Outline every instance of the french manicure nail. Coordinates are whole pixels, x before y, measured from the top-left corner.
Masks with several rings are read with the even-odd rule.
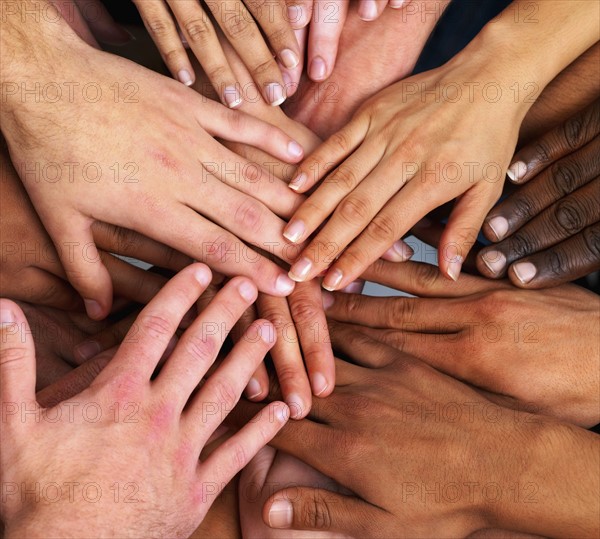
[[[521,161],[517,161],[511,165],[507,171],[507,174],[511,181],[518,183],[523,179],[526,174],[528,169],[527,164]]]
[[[299,143],[295,141],[291,141],[288,145],[288,154],[293,158],[297,159],[301,158],[304,154],[304,153],[303,149]]]
[[[275,419],[281,423],[286,423],[290,418],[290,411],[288,406],[281,403],[275,407],[274,415]]]
[[[360,5],[358,14],[361,19],[365,21],[371,21],[377,18],[378,11],[375,0],[364,0]]]
[[[294,263],[289,272],[289,277],[293,280],[297,282],[303,282],[311,270],[313,265],[311,260],[305,257],[304,257]]]
[[[0,326],[6,326],[14,324],[15,320],[15,316],[13,310],[11,309],[1,309],[0,312]]]
[[[298,29],[302,27],[303,19],[303,10],[301,6],[297,5],[289,5],[288,8],[288,18],[291,25],[294,29]]]
[[[212,275],[210,271],[207,267],[198,267],[194,272],[194,277],[198,283],[202,286],[208,286],[212,278]]]
[[[91,359],[100,353],[101,349],[100,344],[95,341],[87,341],[77,345],[74,350],[76,355],[83,361],[87,361]]]
[[[102,309],[100,305],[97,301],[88,299],[84,299],[85,308],[87,313],[90,318],[94,319],[98,319],[102,317]]]
[[[286,275],[281,275],[277,278],[275,287],[277,292],[285,295],[289,295],[293,291],[295,286],[295,282]]]
[[[256,289],[254,285],[248,281],[242,281],[238,287],[238,291],[241,297],[248,302],[253,302],[257,294]]]
[[[269,103],[273,106],[278,106],[282,104],[286,100],[286,96],[283,87],[278,83],[271,83],[266,86],[266,93]]]
[[[292,69],[298,66],[299,62],[299,58],[292,50],[288,49],[283,49],[280,54],[280,58],[285,67],[289,69]]]
[[[289,185],[288,185],[292,190],[297,191],[303,186],[307,179],[307,175],[305,173],[301,173],[290,181]]]
[[[505,255],[499,251],[495,250],[491,250],[486,252],[482,255],[482,259],[490,271],[495,275],[500,274],[504,269],[506,265],[507,260]]]
[[[507,219],[501,216],[497,216],[490,219],[487,223],[492,230],[498,241],[502,240],[506,235],[508,231],[509,225]]]
[[[334,303],[335,299],[333,294],[323,289],[322,294],[322,298],[323,308],[326,310],[330,309],[331,307]]]
[[[335,291],[341,282],[343,278],[343,273],[338,269],[329,272],[326,276],[322,284],[322,287],[331,292]]]
[[[527,284],[531,282],[537,273],[537,269],[534,264],[527,262],[522,262],[513,265],[512,267],[516,276],[520,280],[522,284]]]
[[[406,0],[390,0],[389,5],[390,8],[397,9],[401,8],[404,5],[405,1]]]
[[[185,84],[184,85],[189,87],[193,84],[193,80],[191,75],[188,70],[183,69],[178,72],[178,77],[181,83]]]
[[[290,410],[290,417],[294,419],[298,419],[303,417],[305,409],[305,405],[301,397],[298,394],[294,393],[287,396],[286,403]]]
[[[232,109],[239,107],[243,101],[241,94],[235,86],[230,86],[225,88],[224,93],[224,99],[228,107]]]
[[[262,390],[259,382],[255,378],[251,378],[248,383],[246,389],[246,394],[248,399],[252,399],[255,398],[262,393]]]
[[[449,263],[448,274],[452,280],[456,282],[458,280],[462,267],[464,260],[461,256],[457,256]]]
[[[324,59],[320,56],[316,56],[311,63],[309,71],[310,78],[315,81],[321,81],[327,78],[327,66]]]
[[[316,372],[312,377],[311,383],[314,396],[319,396],[326,391],[329,385],[325,377],[322,373]]]
[[[301,240],[305,233],[305,226],[302,220],[293,220],[288,224],[284,230],[283,235],[288,240],[293,243],[297,243]]]
[[[410,260],[414,255],[414,250],[407,244],[401,240],[394,243],[390,249],[386,252],[387,258],[392,261],[404,262]]]
[[[276,529],[288,529],[291,527],[293,519],[293,506],[288,500],[283,499],[274,501],[270,508],[268,516],[269,526]]]

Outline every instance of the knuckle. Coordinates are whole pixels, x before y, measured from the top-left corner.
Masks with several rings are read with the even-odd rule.
[[[515,259],[519,259],[537,250],[537,242],[532,235],[518,232],[511,237],[509,245],[510,245],[510,250]]]
[[[397,235],[396,230],[396,225],[394,219],[390,216],[384,214],[380,214],[373,219],[367,228],[367,233],[377,241],[389,241],[390,243],[395,240]]]
[[[274,61],[271,57],[267,60],[259,63],[254,66],[251,70],[254,76],[258,78],[272,70],[275,66]]]
[[[288,30],[284,27],[281,26],[267,33],[270,43],[273,45],[282,44],[280,43],[285,43],[289,35]]]
[[[555,215],[556,221],[561,229],[569,235],[572,235],[583,228],[585,220],[582,215],[582,208],[576,201],[567,199],[558,203],[558,204],[555,210]]]
[[[581,147],[586,137],[586,127],[584,119],[578,115],[567,120],[563,125],[561,134],[569,150],[574,150]]]
[[[175,28],[173,22],[166,18],[152,17],[147,19],[146,23],[148,30],[150,34],[153,38],[161,39],[166,36],[173,32],[174,32]]]
[[[23,361],[27,360],[28,355],[27,350],[23,347],[3,347],[0,354],[0,365],[4,366],[10,363]]]
[[[210,80],[222,80],[226,78],[229,72],[228,68],[223,65],[219,65],[212,67],[205,69],[206,74]]]
[[[321,311],[322,313],[322,308],[313,302],[304,301],[300,303],[295,303],[291,305],[292,315],[293,313],[293,318],[296,322],[301,324],[315,320]]]
[[[414,272],[411,276],[412,284],[413,288],[426,290],[433,289],[438,283],[440,279],[440,273],[437,267],[427,264],[419,264],[412,267]]]
[[[355,188],[358,183],[358,178],[354,171],[349,167],[345,165],[340,165],[336,171],[326,180],[326,182],[338,185],[344,192],[351,191]]]
[[[223,28],[226,35],[230,40],[238,39],[243,37],[251,30],[253,23],[244,14],[240,13],[239,14],[231,15],[225,18],[224,28]]]
[[[219,405],[226,407],[228,409],[237,401],[238,395],[231,384],[221,377],[219,378],[215,378],[214,383],[213,391]]]
[[[542,164],[547,163],[551,160],[552,152],[552,148],[546,140],[540,140],[535,143],[534,149],[534,153],[537,160]]]
[[[596,225],[588,228],[584,231],[583,236],[586,247],[588,252],[591,256],[592,261],[600,261],[600,225],[596,223]]]
[[[325,499],[316,490],[311,492],[310,497],[303,502],[301,517],[302,525],[309,529],[327,530],[331,528],[332,521],[329,508]]]
[[[195,360],[203,363],[207,361],[211,361],[218,354],[218,345],[215,338],[210,337],[202,338],[197,335],[191,335],[186,338],[184,346],[185,352]]]
[[[582,171],[577,162],[572,159],[567,158],[555,163],[551,167],[551,175],[555,188],[560,195],[564,196],[574,191],[577,185],[579,176],[581,175]]]
[[[519,221],[529,221],[536,213],[536,209],[532,201],[529,197],[525,196],[518,196],[514,201],[513,208],[513,212]]]
[[[224,234],[216,236],[212,242],[207,242],[204,246],[203,252],[205,261],[209,264],[219,263],[223,263],[227,261],[228,254],[234,256],[236,253],[236,244],[230,236]]]
[[[196,18],[186,22],[184,26],[185,31],[187,34],[190,41],[194,43],[205,44],[211,38],[213,31],[212,26],[207,19],[201,18]]]
[[[332,145],[346,154],[350,150],[351,146],[348,138],[344,132],[340,131],[332,135],[329,140]]]
[[[348,196],[339,204],[338,211],[339,215],[348,223],[353,224],[360,224],[368,221],[371,213],[368,201],[357,196]]]
[[[255,200],[248,197],[240,204],[235,213],[234,218],[235,222],[246,230],[250,230],[258,232],[262,229],[264,218],[262,209],[259,203]]]
[[[139,324],[150,337],[160,337],[173,334],[175,330],[174,326],[169,320],[162,316],[157,314],[143,314],[139,320]]]
[[[571,266],[570,259],[569,255],[564,251],[559,249],[548,252],[547,265],[548,269],[551,274],[556,277],[560,277],[564,274],[568,272]]]
[[[390,325],[396,325],[410,321],[414,317],[415,303],[411,299],[398,298],[400,299],[395,299],[391,302],[386,302],[386,317],[389,321]]]

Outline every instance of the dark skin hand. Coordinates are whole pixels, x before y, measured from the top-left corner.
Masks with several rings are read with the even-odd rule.
[[[557,285],[575,280],[600,269],[600,100],[596,100],[593,104],[517,153],[509,170],[509,178],[520,187],[490,212],[483,227],[484,233],[489,240],[497,243],[482,250],[478,257],[478,268],[486,277],[499,278],[507,276],[515,286],[534,289]]]

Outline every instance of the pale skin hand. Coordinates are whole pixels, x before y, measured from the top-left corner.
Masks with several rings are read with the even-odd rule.
[[[239,398],[249,377],[272,345],[273,328],[268,321],[258,321],[213,374],[206,378],[200,391],[194,392],[215,359],[228,331],[208,332],[208,325],[229,329],[257,296],[256,286],[246,278],[234,278],[187,330],[157,376],[151,378],[178,325],[210,281],[210,271],[205,265],[193,264],[174,277],[140,314],[138,340],[126,340],[89,388],[69,400],[83,408],[87,405],[105,411],[99,420],[90,422],[80,413],[68,414],[63,403],[46,410],[35,401],[35,350],[24,314],[13,301],[0,300],[1,346],[0,359],[1,371],[0,399],[4,413],[1,464],[3,485],[41,484],[98,484],[106,494],[112,484],[128,485],[126,495],[139,496],[145,503],[120,503],[111,496],[104,496],[95,503],[89,503],[76,488],[71,501],[68,491],[49,503],[46,498],[22,500],[20,493],[4,496],[0,508],[8,539],[14,537],[122,535],[125,529],[130,536],[189,536],[203,518],[220,490],[285,423],[289,409],[281,402],[267,406],[257,420],[244,427],[203,462],[199,462],[200,451]],[[133,402],[134,420],[126,421],[126,414],[115,420],[114,406]],[[19,415],[22,406],[41,419]],[[206,413],[209,405],[219,413]]]
[[[337,390],[314,406],[308,419],[289,423],[269,444],[300,459],[354,493],[345,496],[328,490],[296,487],[279,491],[266,500],[262,520],[275,528],[340,532],[359,537],[463,537],[481,529],[498,528],[559,537],[597,537],[599,527],[597,491],[599,487],[598,474],[589,472],[599,467],[600,443],[595,434],[545,417],[509,409],[493,403],[473,389],[411,357],[355,331],[338,325],[332,333],[335,350],[348,356],[352,363],[336,360]],[[492,482],[502,494],[502,499],[491,503],[491,493],[483,489]],[[440,496],[425,493],[439,485]],[[247,406],[244,413],[253,414]]]
[[[572,60],[594,43],[598,34],[597,21],[590,19],[590,3],[543,2],[538,13],[540,23],[527,30],[506,16],[489,24],[467,49],[441,68],[410,78],[387,89],[361,107],[350,124],[334,135],[301,165],[290,187],[303,193],[324,180],[315,192],[294,215],[283,234],[292,241],[303,242],[325,224],[291,269],[290,276],[300,283],[328,270],[322,285],[329,290],[338,290],[348,285],[427,213],[448,202],[457,199],[440,244],[440,270],[450,278],[456,280],[487,213],[501,195],[505,174],[516,146],[519,126],[532,103],[527,98],[511,96],[510,86],[522,88],[532,80],[535,95]],[[485,88],[493,80],[498,92],[494,98],[477,90],[464,93],[458,81],[476,82],[471,88]],[[569,29],[580,36],[566,47],[558,47],[555,33]],[[539,45],[541,40],[557,53],[552,62],[539,62],[535,54],[547,56],[549,50]],[[514,63],[514,56],[527,54],[524,62]],[[555,18],[562,13],[565,17],[565,25]],[[494,136],[490,136],[489,125],[494,125]],[[436,97],[442,91],[446,97]]]
[[[183,86],[123,59],[94,50],[78,40],[66,25],[53,24],[26,29],[37,31],[18,47],[20,17],[12,16],[3,29],[2,53],[9,55],[27,49],[40,63],[40,69],[26,70],[16,59],[9,64],[14,72],[3,69],[3,80],[45,84],[58,78],[43,68],[51,64],[61,81],[90,80],[103,99],[86,99],[76,92],[73,104],[67,98],[54,104],[23,102],[13,95],[2,108],[2,127],[15,166],[41,219],[59,252],[70,282],[84,298],[88,314],[97,320],[109,312],[112,295],[110,276],[98,257],[90,228],[97,221],[132,229],[206,263],[226,274],[243,274],[255,278],[261,291],[285,297],[294,287],[282,269],[244,245],[241,240],[266,248],[269,242],[276,257],[282,256],[283,237],[280,232],[284,223],[277,215],[292,211],[296,198],[288,194],[285,184],[217,143],[213,136],[255,145],[285,161],[297,161],[303,153],[299,145],[279,129],[247,115],[201,98]],[[59,164],[63,181],[48,181],[47,174],[57,174],[52,164]],[[56,41],[52,47],[43,46],[48,38]],[[79,168],[68,168],[68,163],[79,163]],[[115,80],[120,90],[116,99]],[[134,81],[132,90],[125,81]]]
[[[327,316],[335,320],[352,324],[356,330],[418,358],[444,373],[501,396],[493,400],[508,406],[543,413],[587,428],[600,423],[600,376],[598,360],[600,356],[600,300],[597,295],[575,285],[567,285],[540,291],[517,290],[505,281],[495,281],[464,274],[458,283],[449,282],[440,275],[435,266],[410,262],[401,266],[381,261],[374,264],[364,275],[365,279],[418,296],[414,298],[381,298],[343,294],[327,294],[324,298]]]

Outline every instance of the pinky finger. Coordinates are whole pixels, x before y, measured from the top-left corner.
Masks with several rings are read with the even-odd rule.
[[[570,239],[542,252],[522,259],[510,266],[508,274],[510,281],[519,288],[537,289],[555,286],[576,280],[596,271],[600,270],[600,223],[596,223]]]

